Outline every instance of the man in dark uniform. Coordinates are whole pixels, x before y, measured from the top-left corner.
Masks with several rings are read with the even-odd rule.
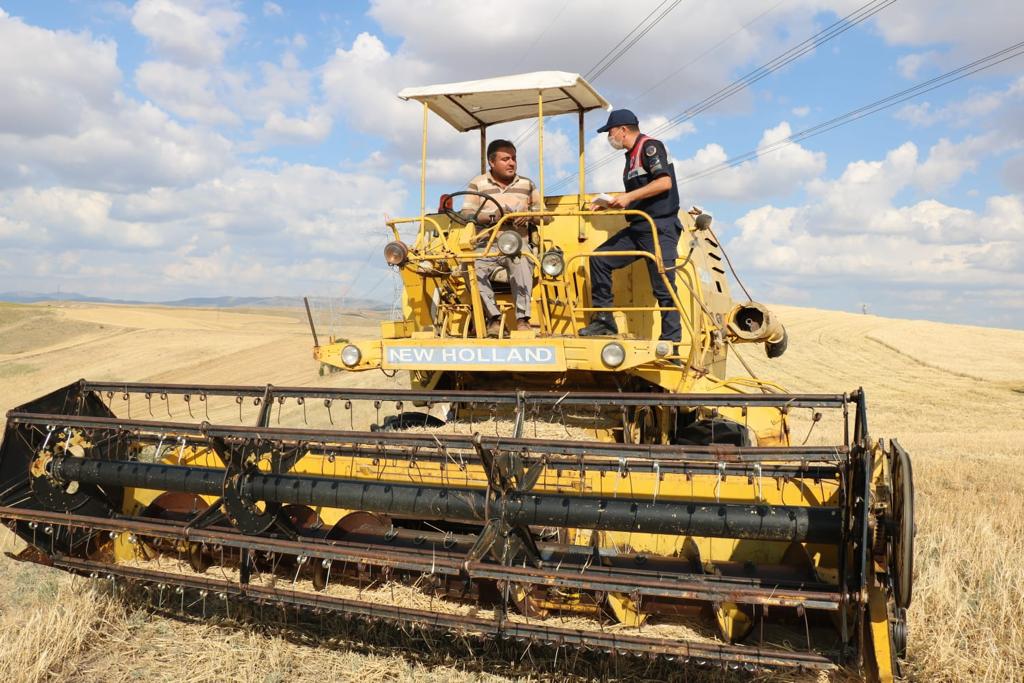
[[[666,269],[674,268],[677,255],[677,246],[682,226],[678,218],[679,200],[674,169],[663,143],[640,133],[637,117],[629,110],[612,110],[606,124],[598,129],[598,133],[607,132],[610,146],[627,151],[623,177],[625,192],[614,197],[606,206],[612,208],[645,211],[655,223],[663,263]],[[640,256],[598,256],[591,257],[592,300],[594,308],[607,308],[612,306],[612,271],[630,264]],[[645,251],[655,255],[654,242],[649,222],[640,216],[629,216],[627,226],[600,245],[596,251]],[[653,291],[660,307],[672,309],[661,312],[661,340],[676,342],[681,340],[680,318],[672,295],[658,271],[654,260],[646,259]],[[592,316],[590,324],[580,330],[580,336],[616,335],[618,330],[611,311],[599,311]],[[674,293],[674,270],[668,270],[668,279]],[[592,209],[600,209],[605,207],[596,205]]]

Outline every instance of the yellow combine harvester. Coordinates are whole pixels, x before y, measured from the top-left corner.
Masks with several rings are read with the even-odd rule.
[[[781,668],[856,670],[870,680],[892,680],[906,643],[905,614],[912,594],[913,490],[909,457],[899,445],[870,439],[864,393],[794,394],[751,375],[729,376],[726,357],[739,344],[762,344],[771,358],[785,352],[786,332],[770,311],[755,302],[733,303],[725,273],[728,262],[705,213],[681,214],[685,228],[675,269],[658,268],[658,276],[674,282],[684,330],[679,346],[655,339],[662,310],[652,297],[645,253],[614,279],[616,337],[579,336],[591,313],[589,261],[596,247],[637,211],[588,212],[584,186],[584,112],[608,105],[578,74],[545,72],[402,91],[401,97],[423,103],[423,172],[420,216],[388,221],[394,237],[384,254],[404,282],[402,320],[381,323],[381,339],[317,342],[313,354],[323,365],[347,371],[409,371],[410,390],[131,384],[81,381],[9,412],[0,458],[0,514],[30,546],[20,557],[123,584],[140,584],[186,605],[253,600],[492,637],[511,637],[546,647],[556,660],[560,648],[583,648],[744,671]],[[579,194],[545,197],[546,217],[527,237],[505,228],[521,213],[504,213],[493,228],[482,230],[443,197],[437,213],[426,213],[427,123],[431,111],[460,131],[480,130],[482,167],[488,126],[537,116],[541,161],[545,116],[576,113],[579,124]],[[489,338],[474,274],[478,258],[501,253],[531,260],[536,275],[531,316],[539,328]],[[393,582],[409,583],[435,598],[425,610],[343,592],[351,584],[367,590]],[[790,431],[820,423],[836,432],[820,445],[794,445]],[[497,284],[499,306],[511,328],[513,305]]]

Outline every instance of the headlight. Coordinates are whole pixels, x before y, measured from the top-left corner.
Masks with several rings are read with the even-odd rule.
[[[695,217],[695,227],[699,230],[706,230],[711,227],[713,220],[712,214],[702,213]]]
[[[391,241],[384,248],[384,256],[385,260],[389,265],[398,266],[404,263],[407,259],[409,250],[406,244],[400,241]]]
[[[655,353],[657,357],[662,358],[669,355],[672,349],[671,343],[667,341],[659,341],[656,345],[655,349]]]
[[[625,361],[625,350],[623,346],[616,342],[606,344],[602,349],[601,354],[602,361],[609,367],[618,367]]]
[[[341,352],[341,359],[344,365],[348,367],[354,367],[361,361],[361,352],[357,346],[349,344],[344,347]]]
[[[497,247],[500,252],[507,256],[514,256],[520,253],[523,244],[521,236],[516,232],[509,230],[505,230],[500,233],[496,240]]]
[[[560,276],[564,270],[565,264],[564,257],[561,249],[553,248],[545,253],[541,260],[541,269],[545,276],[554,278]]]

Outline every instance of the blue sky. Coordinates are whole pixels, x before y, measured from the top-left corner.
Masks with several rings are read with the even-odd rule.
[[[651,11],[669,13],[592,83],[613,105],[633,108],[649,130],[849,13],[865,2],[653,0],[637,3],[521,0],[513,17],[506,3],[378,0],[370,3],[164,0],[45,2],[0,0],[0,84],[7,95],[0,104],[0,291],[74,291],[94,295],[160,300],[189,296],[306,294],[391,300],[395,288],[380,256],[384,215],[410,215],[418,208],[419,107],[394,97],[404,87],[542,70],[588,72]],[[1024,328],[1024,56],[857,122],[680,187],[685,200],[714,212],[718,231],[754,296],[770,302],[859,311],[862,303],[878,314]],[[1010,1],[898,0],[869,19],[664,136],[682,178],[1021,41],[1022,5]],[[433,118],[429,196],[461,188],[477,166],[475,133],[458,136]],[[574,173],[575,126],[552,119],[548,124],[545,176],[549,185]],[[588,190],[618,190],[620,166],[614,161],[589,176]],[[593,133],[604,114],[588,114],[590,159],[608,155],[605,139]],[[536,176],[536,141],[531,134],[520,146],[521,171]],[[492,134],[519,137],[527,125],[509,124]],[[690,65],[644,97],[637,96],[692,60]]]

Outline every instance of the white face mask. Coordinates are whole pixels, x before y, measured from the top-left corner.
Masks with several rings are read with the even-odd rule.
[[[611,147],[616,150],[625,150],[625,144],[621,141],[616,139],[609,136],[608,138],[608,142]]]

